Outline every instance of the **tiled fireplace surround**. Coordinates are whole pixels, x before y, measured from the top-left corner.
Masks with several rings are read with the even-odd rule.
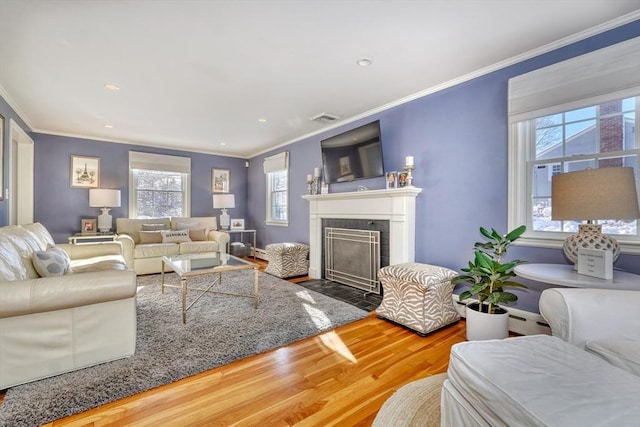
[[[309,277],[316,279],[322,278],[322,219],[348,219],[385,220],[389,221],[389,265],[407,262],[413,262],[415,258],[415,199],[423,190],[415,187],[386,190],[375,190],[302,196],[310,203],[309,213],[310,247],[310,258]]]

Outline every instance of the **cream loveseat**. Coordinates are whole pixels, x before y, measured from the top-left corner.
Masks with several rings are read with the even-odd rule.
[[[148,274],[161,272],[162,266],[162,256],[195,253],[226,251],[229,240],[229,234],[217,230],[217,222],[215,217],[174,217],[170,218],[135,219],[125,218],[116,218],[116,225],[117,240],[122,243],[125,260],[128,267],[134,269],[137,274]]]
[[[135,351],[136,335],[136,277],[134,271],[126,269],[121,245],[117,242],[73,245],[67,244],[55,245],[51,236],[43,225],[36,223],[22,226],[7,226],[0,228],[0,389],[44,378],[132,355]]]

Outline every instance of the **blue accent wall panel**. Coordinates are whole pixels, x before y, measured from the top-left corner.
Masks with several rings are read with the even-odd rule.
[[[115,218],[128,216],[129,179],[128,164],[129,151],[135,151],[189,157],[191,158],[191,216],[219,216],[221,210],[214,210],[212,204],[211,168],[230,169],[230,192],[236,195],[236,208],[228,210],[231,218],[245,218],[247,210],[246,198],[247,178],[247,170],[243,159],[148,147],[42,134],[34,134],[35,144],[35,206],[34,219],[44,224],[52,234],[56,242],[66,242],[68,235],[80,231],[80,222],[82,218],[96,218],[100,213],[100,209],[88,207],[88,189],[70,187],[70,161],[72,155],[100,157],[100,188],[121,189],[121,208],[111,208],[115,229]]]

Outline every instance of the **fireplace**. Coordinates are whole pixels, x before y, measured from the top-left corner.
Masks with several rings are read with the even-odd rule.
[[[323,275],[323,219],[338,219],[345,220],[358,219],[368,221],[388,221],[388,266],[406,262],[413,262],[415,258],[415,199],[423,190],[415,187],[406,188],[387,190],[373,190],[365,191],[301,196],[310,203],[309,216],[309,231],[310,258],[309,277],[317,279],[321,279]]]

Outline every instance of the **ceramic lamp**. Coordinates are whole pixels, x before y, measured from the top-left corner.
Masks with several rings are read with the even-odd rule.
[[[593,222],[597,220],[611,219],[624,220],[640,219],[637,193],[633,167],[608,167],[610,168],[589,169],[555,175],[552,178],[552,220],[588,220],[586,224],[580,224],[578,233],[568,237],[563,244],[564,253],[575,265],[578,257],[579,248],[592,249],[611,250],[614,262],[621,252],[618,243],[613,237],[603,234],[601,225]]]
[[[220,217],[220,229],[229,229],[230,223],[230,218],[227,212],[227,208],[235,208],[235,198],[233,194],[213,194],[213,208],[222,210]]]
[[[112,226],[112,217],[109,213],[111,207],[121,207],[121,195],[120,190],[110,189],[89,189],[89,207],[100,207],[102,212],[98,217],[98,228],[101,233],[105,233],[109,232]]]

